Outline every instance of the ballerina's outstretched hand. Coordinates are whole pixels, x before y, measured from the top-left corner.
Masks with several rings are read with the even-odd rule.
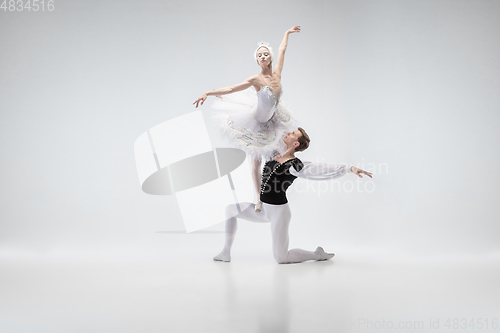
[[[200,106],[203,105],[208,96],[206,93],[202,94],[193,104],[197,109],[198,107],[200,102],[201,102]]]

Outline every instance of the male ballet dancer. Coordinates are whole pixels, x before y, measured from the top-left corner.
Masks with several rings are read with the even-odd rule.
[[[291,213],[286,196],[286,190],[297,177],[316,180],[325,180],[338,178],[350,172],[362,178],[362,173],[372,178],[372,173],[344,164],[334,164],[303,162],[294,156],[295,152],[302,151],[308,148],[310,140],[304,129],[300,128],[287,134],[284,140],[288,149],[283,155],[279,155],[272,160],[267,162],[263,168],[260,197],[263,203],[261,212],[256,212],[253,204],[244,203],[240,205],[248,208],[238,213],[238,204],[233,204],[226,207],[226,228],[225,245],[221,253],[212,258],[217,261],[231,262],[230,252],[237,229],[237,217],[255,222],[271,222],[273,254],[278,264],[297,263],[309,260],[327,260],[332,258],[334,254],[325,252],[322,247],[318,247],[314,252],[298,249],[288,250],[289,242],[288,231],[291,218]]]

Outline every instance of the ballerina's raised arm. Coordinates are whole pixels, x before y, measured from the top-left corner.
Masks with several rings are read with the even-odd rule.
[[[286,31],[283,39],[279,47],[277,61],[274,70],[276,74],[281,75],[282,70],[283,68],[285,52],[287,48],[288,42],[288,38],[289,34],[293,33],[300,32],[300,26],[296,26]]]

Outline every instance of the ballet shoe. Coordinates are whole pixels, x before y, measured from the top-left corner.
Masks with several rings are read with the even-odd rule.
[[[317,260],[320,261],[328,260],[332,258],[333,258],[335,254],[333,253],[326,253],[322,247],[317,247],[317,249],[313,252],[320,254],[321,258]]]
[[[214,257],[213,258],[214,261],[230,262],[231,260],[231,258],[230,254],[228,254],[221,252],[221,253]]]
[[[255,212],[259,213],[260,212],[262,211],[262,203],[260,200],[255,206]]]

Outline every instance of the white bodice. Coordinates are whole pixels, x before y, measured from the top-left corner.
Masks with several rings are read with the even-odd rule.
[[[256,119],[260,122],[264,122],[268,121],[273,114],[277,107],[282,94],[282,88],[280,83],[280,90],[278,98],[276,98],[275,94],[272,88],[268,86],[263,86],[257,93],[258,102],[254,114]]]

